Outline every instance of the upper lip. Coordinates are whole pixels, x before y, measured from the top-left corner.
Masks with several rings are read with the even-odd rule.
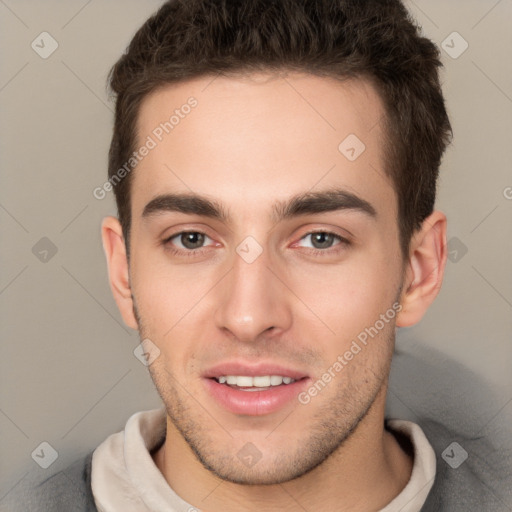
[[[298,370],[269,362],[248,363],[232,361],[215,365],[204,372],[203,377],[208,378],[217,378],[221,376],[268,376],[277,375],[290,378],[297,380],[307,377],[307,374]]]

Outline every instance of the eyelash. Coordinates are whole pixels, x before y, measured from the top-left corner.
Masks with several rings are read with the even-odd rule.
[[[347,239],[333,232],[325,230],[318,230],[305,233],[300,241],[310,235],[320,233],[333,236],[341,242],[330,248],[324,250],[320,249],[309,248],[309,253],[318,256],[330,255],[339,252],[342,247],[347,247],[351,245],[351,242]],[[183,231],[173,234],[161,242],[171,254],[178,256],[195,257],[202,255],[208,248],[203,248],[187,250],[176,249],[169,243],[172,239],[180,235],[193,233],[208,236],[207,234],[201,231]]]

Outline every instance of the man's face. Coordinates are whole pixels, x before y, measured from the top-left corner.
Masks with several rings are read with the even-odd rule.
[[[384,111],[375,89],[364,81],[338,81],[293,73],[284,79],[256,74],[242,79],[209,77],[163,88],[144,99],[139,116],[139,147],[151,136],[157,144],[139,164],[133,175],[130,279],[142,339],[149,338],[161,352],[149,369],[172,422],[168,437],[182,435],[203,465],[224,479],[242,483],[277,483],[297,477],[324,461],[365,417],[372,406],[382,408],[395,331],[392,307],[399,297],[403,270],[399,244],[396,193],[384,172],[382,118]],[[181,201],[160,200],[149,205],[156,197],[170,195],[199,196],[212,202],[226,217],[208,215],[212,211]],[[181,110],[180,120],[168,134],[156,129],[193,96],[198,105]],[[329,203],[313,194],[344,190],[331,202],[347,207],[323,210]],[[313,196],[299,208],[285,208],[289,200]],[[235,386],[217,381],[226,376],[263,377],[259,379],[231,379]],[[316,387],[317,393],[309,391],[327,371],[330,381]],[[295,378],[295,382],[279,384],[278,376]]]

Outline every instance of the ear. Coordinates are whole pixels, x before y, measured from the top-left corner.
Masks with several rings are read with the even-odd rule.
[[[115,300],[125,323],[130,327],[134,329],[138,329],[138,325],[134,313],[133,306],[132,293],[129,278],[129,270],[124,239],[121,225],[118,219],[114,217],[105,217],[102,223],[102,239],[107,261],[110,286]]]
[[[408,263],[406,269],[403,289],[400,300],[402,308],[397,317],[396,327],[404,327],[411,326],[419,322],[437,295],[441,287],[447,258],[446,237],[446,228],[447,222],[446,217],[442,212],[434,211],[422,224],[421,229],[414,234],[411,240]]]

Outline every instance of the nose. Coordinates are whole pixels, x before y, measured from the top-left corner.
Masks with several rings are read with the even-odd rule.
[[[217,327],[233,336],[237,341],[247,343],[256,342],[263,337],[274,336],[287,330],[290,326],[292,318],[291,305],[291,293],[283,281],[276,266],[271,264],[270,259],[265,250],[254,261],[249,262],[235,253],[232,269],[222,281],[221,286],[217,288],[215,320]]]

